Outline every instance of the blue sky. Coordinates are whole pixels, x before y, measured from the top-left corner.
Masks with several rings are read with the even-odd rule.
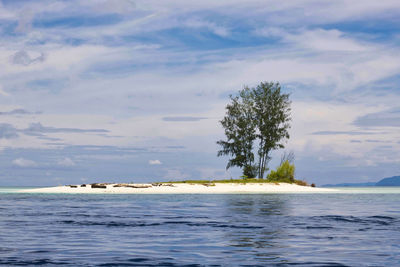
[[[223,118],[229,94],[235,93],[245,85],[254,86],[263,81],[279,81],[286,92],[291,94],[293,123],[285,151],[295,151],[297,177],[316,184],[373,181],[400,173],[400,2],[391,0],[379,1],[236,1],[158,1],[146,0],[44,1],[0,1],[0,185],[51,185],[108,181],[128,181],[139,182],[190,179],[227,178],[240,176],[240,169],[225,170],[227,158],[218,158],[216,141],[224,137],[219,121]],[[275,169],[283,150],[274,152],[270,167]]]

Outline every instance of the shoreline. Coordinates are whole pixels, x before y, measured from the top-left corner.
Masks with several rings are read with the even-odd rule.
[[[106,183],[98,183],[100,184],[73,185],[27,189],[20,190],[21,193],[53,193],[76,194],[262,194],[285,193],[334,193],[339,191],[337,189],[321,188],[284,183],[245,183],[219,183],[201,184],[179,183],[164,183],[142,184],[128,184]]]

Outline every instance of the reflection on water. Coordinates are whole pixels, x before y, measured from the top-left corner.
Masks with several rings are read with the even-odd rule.
[[[248,266],[292,265],[323,266],[370,266],[395,265],[400,261],[398,240],[400,240],[400,199],[398,194],[371,194],[241,195],[81,195],[0,194],[0,265],[56,265],[61,264],[72,266],[180,266],[184,265],[197,266],[211,265]]]
[[[278,241],[283,238],[284,234],[282,230],[279,226],[282,222],[281,217],[287,215],[287,206],[285,201],[278,196],[271,196],[265,197],[250,195],[244,195],[239,198],[228,198],[226,205],[227,206],[225,217],[232,217],[233,222],[248,226],[253,226],[246,229],[241,229],[237,231],[231,231],[227,232],[225,238],[229,241],[229,245],[233,247],[251,248],[255,249],[256,254],[254,256],[259,260],[264,259],[268,261],[280,258],[280,251],[286,247]]]

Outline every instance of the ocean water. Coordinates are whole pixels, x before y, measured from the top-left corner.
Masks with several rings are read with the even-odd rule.
[[[346,189],[337,194],[266,194],[218,195],[99,195],[37,194],[16,193],[16,188],[1,188],[0,193],[0,265],[11,266],[37,265],[48,266],[58,265],[73,266],[292,266],[400,266],[400,188],[388,188]]]

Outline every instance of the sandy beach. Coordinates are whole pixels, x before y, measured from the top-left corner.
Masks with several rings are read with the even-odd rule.
[[[21,190],[21,192],[28,193],[58,193],[81,194],[166,194],[242,194],[277,193],[315,193],[336,192],[336,189],[320,188],[284,183],[277,184],[271,183],[248,183],[244,184],[236,183],[223,183],[207,184],[169,183],[160,183],[156,184],[97,184],[104,188],[93,188],[89,184],[84,186],[80,185],[74,185],[51,187],[32,189]]]

